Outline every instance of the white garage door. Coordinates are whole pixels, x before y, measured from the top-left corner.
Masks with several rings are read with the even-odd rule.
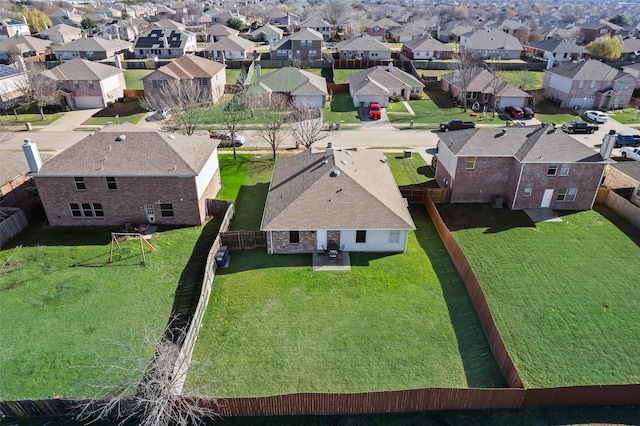
[[[79,97],[75,97],[75,100],[77,109],[103,108],[104,106],[102,102],[102,98],[93,96],[81,96]]]
[[[595,102],[595,97],[575,97],[570,99],[569,103],[569,107],[578,108],[580,108],[584,110],[591,109],[593,106]]]

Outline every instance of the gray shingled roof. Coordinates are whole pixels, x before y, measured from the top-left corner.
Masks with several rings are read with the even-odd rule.
[[[25,155],[22,151],[12,151],[0,150],[0,186],[29,171],[29,167]],[[41,152],[40,155],[43,162],[47,161],[51,156],[51,154],[45,154]]]
[[[382,153],[360,149],[356,151],[337,151],[325,161],[325,154],[307,152],[291,157],[281,157],[276,160],[274,171],[267,198],[261,226],[261,230],[314,230],[318,229],[341,230],[365,229],[369,230],[397,229],[402,230],[415,229],[415,226]]]
[[[577,53],[584,54],[588,53],[587,49],[574,43],[559,39],[550,39],[542,41],[533,41],[527,45],[536,49],[542,50],[555,53]]]
[[[205,51],[245,51],[250,48],[254,46],[254,43],[244,38],[240,37],[236,35],[230,35],[225,37],[221,37],[218,41],[213,43],[202,50]]]
[[[331,27],[331,24],[323,19],[318,17],[311,17],[298,24],[299,29],[300,28],[305,28],[310,27],[312,28]]]
[[[453,153],[459,156],[508,157],[514,157],[522,162],[539,163],[564,162],[601,163],[608,163],[612,160],[603,160],[599,154],[560,130],[555,130],[547,125],[518,127],[467,129],[454,132],[440,133],[439,138]]]
[[[484,50],[521,50],[522,46],[518,39],[498,29],[492,29],[490,30],[478,30],[465,35],[469,42],[469,47],[473,49]]]
[[[188,136],[177,134],[170,134],[142,128],[129,123],[118,125],[111,125],[83,139],[46,162],[36,176],[162,176],[193,177],[199,174],[207,161],[215,152],[217,144],[207,136]],[[125,135],[125,140],[117,141],[118,135]],[[34,135],[32,141],[38,143],[38,136]]]
[[[325,78],[293,67],[283,67],[272,73],[262,76],[260,80],[260,85],[269,89],[270,92],[287,93],[293,96],[308,95],[327,95],[328,93]]]
[[[58,35],[62,36],[68,34],[81,34],[82,30],[80,28],[72,26],[65,24],[59,24],[44,30],[38,33],[38,35],[46,35],[44,36]]]
[[[131,48],[133,44],[127,41],[118,39],[109,40],[93,37],[82,37],[54,49],[54,52],[80,51],[85,52],[87,51],[100,52],[114,51]]]
[[[361,95],[388,95],[391,93],[389,89],[396,89],[400,90],[407,85],[410,87],[422,87],[423,83],[416,79],[411,75],[393,66],[389,72],[388,67],[377,66],[355,73],[348,75],[349,84],[352,89],[353,93]]]
[[[429,36],[417,39],[413,39],[409,41],[404,43],[404,45],[414,51],[418,50],[425,51],[447,51],[451,52],[454,50],[452,48],[437,40]]]
[[[48,40],[44,40],[36,37],[28,36],[20,36],[18,37],[14,37],[3,40],[0,41],[0,51],[11,51],[15,45],[21,52],[29,51],[32,52],[41,52],[47,50],[51,42]]]
[[[157,79],[157,73],[161,73],[176,79],[211,78],[220,72],[226,66],[218,62],[194,55],[185,55],[161,67],[156,71],[142,78],[143,81],[149,79]]]
[[[611,164],[611,166],[635,180],[640,182],[640,161],[626,161],[622,162],[616,162],[615,164]]]
[[[614,68],[597,60],[587,60],[587,61],[569,64],[564,64],[545,71],[554,74],[570,78],[573,80],[585,80],[608,81],[612,81],[628,75],[628,74]]]
[[[78,81],[95,80],[100,81],[117,74],[123,73],[122,69],[109,65],[82,59],[73,59],[73,60],[63,63],[49,70],[43,72],[43,75],[58,81],[65,81],[80,80]]]
[[[263,33],[266,35],[276,35],[280,36],[285,32],[282,30],[272,25],[268,24],[261,27],[250,33],[251,37],[256,37]]]
[[[204,32],[209,35],[217,36],[221,36],[223,37],[231,35],[238,35],[239,31],[235,29],[229,27],[222,24],[217,23],[206,28]]]
[[[467,88],[467,92],[478,92],[482,93],[493,94],[494,90],[494,77],[492,73],[483,69],[477,74],[469,84]],[[497,95],[503,97],[509,97],[528,98],[532,96],[530,94],[507,82],[498,77],[499,82],[495,88]],[[456,72],[452,72],[441,76],[441,79],[454,85],[458,85],[460,79],[456,79]]]
[[[339,51],[347,50],[356,51],[378,51],[389,52],[392,50],[380,42],[371,37],[367,35],[361,35],[348,40],[344,40],[337,45]]]

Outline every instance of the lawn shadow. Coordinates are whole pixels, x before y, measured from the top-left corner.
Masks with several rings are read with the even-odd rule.
[[[120,229],[113,227],[91,227],[87,226],[67,227],[62,227],[46,225],[43,220],[37,220],[32,222],[19,234],[3,245],[2,249],[12,249],[19,245],[32,247],[39,246],[82,246],[105,245],[109,244],[112,232],[116,232]]]
[[[396,255],[396,253],[386,253],[364,252],[349,252],[351,266],[369,266],[371,262],[380,259]]]
[[[640,231],[628,222],[619,216],[612,210],[604,205],[597,204],[593,206],[593,210],[597,212],[612,223],[614,225],[635,243],[640,248]],[[559,215],[562,213],[558,211]]]
[[[438,204],[437,208],[443,220],[452,232],[465,229],[486,228],[485,233],[494,233],[506,231],[515,228],[529,227],[534,228],[535,224],[523,210],[514,211],[507,208],[493,208],[489,203],[474,203],[470,204],[462,203],[456,204]]]
[[[480,388],[492,388],[507,387],[507,383],[500,371],[485,335],[480,322],[464,285],[425,208],[414,204],[411,208],[411,213],[418,226],[415,235],[420,245],[430,260],[434,271],[441,285],[444,299],[447,305],[451,323],[454,330],[467,381],[469,387]]]
[[[312,254],[308,253],[300,254],[268,254],[265,247],[258,247],[258,248],[246,250],[236,250],[231,252],[229,266],[224,268],[219,268],[216,273],[221,275],[232,274],[248,271],[252,271],[260,269],[266,269],[286,267],[312,267]]]
[[[231,228],[233,230],[256,230],[260,229],[262,214],[266,200],[269,188],[269,183],[256,183],[254,186],[242,185],[239,190],[235,203],[235,214]]]
[[[454,108],[455,106],[453,101],[446,93],[441,90],[425,90],[429,98],[440,108]]]
[[[123,102],[116,102],[111,106],[104,108],[91,116],[94,117],[115,117],[115,115],[119,115],[120,117],[124,117],[147,112],[146,110],[142,108],[137,98],[135,99],[131,99],[125,98]]]

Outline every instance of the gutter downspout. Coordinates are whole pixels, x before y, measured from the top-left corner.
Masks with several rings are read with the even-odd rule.
[[[519,191],[520,183],[521,185],[521,180],[523,173],[525,163],[522,163],[521,165],[521,169],[519,177],[518,182],[514,196],[511,208],[512,211],[515,207],[516,202],[517,198],[517,195]]]

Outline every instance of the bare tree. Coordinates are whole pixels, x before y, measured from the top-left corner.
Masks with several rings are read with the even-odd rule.
[[[294,115],[294,121],[291,126],[294,139],[296,143],[296,147],[297,149],[300,143],[309,150],[314,143],[327,137],[328,133],[323,130],[322,114],[320,108],[297,108],[297,109]]]
[[[507,83],[501,78],[497,74],[497,68],[491,64],[487,64],[487,69],[491,74],[491,78],[489,82],[489,86],[492,90],[493,103],[492,108],[492,117],[495,117],[498,107],[500,99],[500,94],[506,85]]]
[[[127,420],[135,418],[138,424],[145,426],[172,425],[186,426],[203,424],[205,419],[216,417],[215,403],[204,403],[197,397],[186,397],[180,394],[190,365],[190,361],[180,350],[186,336],[186,329],[172,326],[173,320],[167,327],[161,337],[155,339],[149,336],[139,345],[128,342],[109,342],[121,346],[126,355],[119,359],[118,365],[108,364],[95,366],[102,374],[92,387],[96,389],[95,397],[77,401],[78,419],[94,421],[117,418],[123,425]],[[150,360],[144,356],[150,346],[155,348]]]
[[[198,84],[197,80],[171,80],[166,83],[162,90],[154,91],[149,91],[140,101],[141,106],[148,111],[171,112],[176,127],[179,131],[188,135],[192,135],[203,123],[203,110],[207,108],[211,105],[211,93],[207,91],[208,85],[204,88]]]
[[[250,101],[249,96],[246,91],[243,90],[232,97],[223,110],[220,111],[216,121],[222,124],[229,133],[230,140],[234,141],[242,123],[247,119],[250,113],[246,110],[250,108]],[[236,148],[235,143],[232,143],[234,161],[237,157]]]
[[[460,52],[454,55],[454,56],[457,61],[451,64],[455,74],[454,78],[455,84],[462,90],[462,99],[464,111],[467,112],[467,91],[469,86],[480,70],[480,61],[474,56],[472,52],[461,47]]]
[[[58,82],[42,64],[38,63],[28,63],[25,78],[21,80],[18,84],[23,86],[19,88],[24,94],[24,100],[25,104],[36,103],[42,120],[45,121],[44,111],[44,107],[50,105],[59,103],[59,95],[57,92],[58,86]]]
[[[335,25],[342,19],[352,11],[352,7],[350,2],[346,2],[342,0],[329,0],[322,5],[322,11],[325,18],[330,24]]]
[[[290,114],[293,108],[288,96],[276,93],[269,96],[256,96],[251,99],[258,102],[254,112],[257,116],[260,124],[256,130],[256,134],[259,139],[269,144],[272,150],[273,159],[275,160],[277,150],[283,141],[289,136],[291,129],[286,124],[288,123]]]
[[[542,89],[535,89],[537,90],[533,90],[530,92],[531,98],[531,103],[534,108],[542,101],[543,101],[545,97],[544,90]]]

